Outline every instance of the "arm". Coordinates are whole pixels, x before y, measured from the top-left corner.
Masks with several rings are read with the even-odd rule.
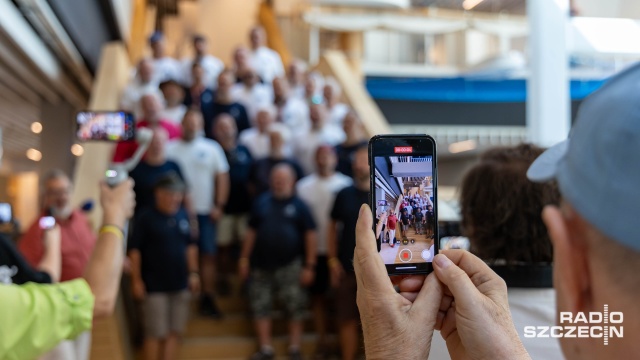
[[[200,292],[200,288],[199,265],[198,247],[196,244],[192,244],[187,247],[187,263],[189,274],[189,288],[194,294],[198,294]]]
[[[317,254],[317,247],[316,230],[307,230],[305,234],[305,261],[304,268],[301,275],[301,283],[305,286],[309,286],[313,283],[317,261],[316,252]]]
[[[61,271],[61,256],[60,245],[61,239],[60,228],[57,224],[53,229],[47,230],[43,233],[44,253],[42,258],[38,266],[38,269],[49,274],[51,278],[51,282],[59,282]]]
[[[248,278],[250,266],[249,259],[254,247],[256,236],[256,231],[250,226],[246,231],[244,242],[243,242],[240,256],[238,265],[239,267],[239,274],[241,279],[245,280]]]
[[[337,231],[337,221],[332,219],[331,219],[327,233],[327,248],[328,266],[330,273],[330,280],[331,286],[335,288],[339,285],[341,279],[344,274],[344,270],[338,256]]]
[[[215,175],[215,205],[211,215],[213,221],[218,221],[224,212],[224,208],[226,205],[229,197],[230,187],[230,180],[228,171],[223,173],[219,173]]]
[[[84,277],[95,297],[94,317],[107,316],[111,314],[115,305],[124,255],[123,247],[124,243],[123,235],[110,231],[101,231],[92,255],[85,271]],[[113,189],[104,183],[101,184],[101,201],[104,213],[103,218],[103,230],[105,225],[109,225],[124,229],[127,219],[132,215],[135,204],[135,196],[133,192],[133,181],[129,179]]]

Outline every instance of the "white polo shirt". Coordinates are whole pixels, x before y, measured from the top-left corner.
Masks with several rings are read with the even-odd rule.
[[[213,207],[215,194],[215,175],[229,172],[229,166],[222,148],[216,141],[202,137],[197,137],[189,143],[181,139],[170,142],[167,146],[167,158],[175,162],[179,165],[187,183],[189,191],[191,195],[195,211],[199,214],[204,215],[209,213]]]
[[[250,61],[252,66],[261,78],[266,84],[271,84],[271,83],[275,77],[284,77],[285,73],[283,64],[280,55],[275,51],[269,48],[263,46],[252,52]]]

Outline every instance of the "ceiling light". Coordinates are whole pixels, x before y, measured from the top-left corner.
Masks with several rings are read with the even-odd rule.
[[[42,153],[39,151],[33,148],[31,148],[26,151],[26,155],[28,159],[38,162],[39,161],[42,159]]]
[[[449,145],[448,149],[450,153],[459,153],[468,151],[476,149],[477,145],[476,141],[474,140],[466,140],[464,141],[457,142]]]
[[[71,153],[76,156],[78,157],[83,155],[84,151],[84,148],[79,144],[75,144],[71,146]]]
[[[466,10],[470,10],[477,6],[479,4],[485,0],[465,0],[462,5],[463,9]]]
[[[33,122],[30,127],[31,131],[36,134],[40,134],[42,131],[43,127],[41,123],[39,122]]]

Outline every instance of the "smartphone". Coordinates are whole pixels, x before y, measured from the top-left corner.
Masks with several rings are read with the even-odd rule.
[[[11,204],[4,202],[5,203],[0,203],[0,224],[4,224],[9,223],[12,221],[12,209]]]
[[[376,238],[378,251],[384,262],[389,275],[424,274],[433,271],[432,262],[439,249],[437,213],[437,178],[436,141],[429,135],[376,135],[369,142],[370,182],[371,180],[370,204],[374,218],[374,231]]]
[[[119,111],[83,111],[76,114],[77,130],[77,138],[82,141],[94,140],[116,142],[131,140],[135,138],[135,129],[134,116],[130,113]]]

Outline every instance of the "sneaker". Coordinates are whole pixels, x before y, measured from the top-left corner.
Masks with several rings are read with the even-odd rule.
[[[289,353],[289,359],[292,360],[302,360],[303,358],[300,351],[298,350],[291,350]]]
[[[270,360],[274,359],[274,353],[272,352],[266,352],[262,350],[260,350],[252,355],[249,359],[252,360]]]
[[[217,319],[222,319],[222,314],[217,305],[213,297],[207,295],[203,295],[200,299],[200,304],[199,311],[200,315]]]

